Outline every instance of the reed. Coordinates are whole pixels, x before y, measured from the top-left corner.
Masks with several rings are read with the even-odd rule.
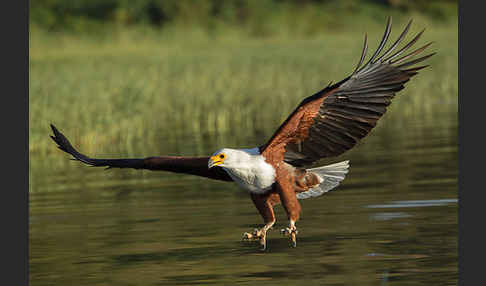
[[[166,153],[167,149],[175,153],[206,154],[208,145],[251,146],[264,142],[300,101],[329,83],[343,79],[354,67],[359,59],[364,33],[368,32],[370,49],[375,49],[382,35],[385,21],[381,25],[371,21],[359,28],[319,34],[309,37],[304,35],[296,36],[284,32],[270,37],[253,37],[234,31],[210,35],[198,30],[166,29],[162,32],[146,28],[134,28],[116,32],[105,39],[61,34],[55,35],[35,30],[31,30],[29,75],[29,152],[32,160],[39,160],[57,150],[49,138],[49,124],[54,123],[83,151],[92,155],[123,150],[126,155],[146,155],[147,150],[157,153]],[[407,89],[399,94],[391,108],[398,116],[423,116],[425,120],[432,120],[437,112],[457,110],[458,84],[457,74],[458,50],[457,22],[448,24],[427,22],[426,18],[418,17],[412,27],[411,35],[426,26],[427,30],[417,45],[435,41],[429,49],[439,53],[428,61],[431,66],[407,84]],[[398,36],[407,19],[400,18],[393,23],[392,38]],[[197,149],[184,147],[184,140],[197,141]],[[398,119],[393,124],[401,124]]]

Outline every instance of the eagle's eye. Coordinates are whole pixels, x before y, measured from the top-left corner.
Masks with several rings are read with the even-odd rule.
[[[224,160],[225,156],[224,154],[220,154],[219,156],[222,160],[223,158]]]

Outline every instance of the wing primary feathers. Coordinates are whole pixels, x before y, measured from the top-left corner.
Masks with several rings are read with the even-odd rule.
[[[389,35],[391,31],[392,22],[392,18],[390,15],[388,18],[387,24],[384,35],[381,41],[379,46],[373,55],[370,59],[368,63],[369,64],[373,64],[374,59],[377,57],[382,50],[385,45],[385,44],[388,39]]]
[[[390,61],[390,64],[398,64],[418,54],[424,50],[434,42],[430,42],[422,47],[404,56],[399,58],[394,61]]]
[[[365,59],[368,47],[368,44],[367,33],[365,33],[364,44],[362,51],[362,52],[359,63],[358,64],[352,74],[352,75],[356,74],[356,73],[360,67],[364,60]]]
[[[424,28],[423,30],[416,35],[410,42],[394,54],[389,57],[389,58],[381,60],[381,64],[385,62],[391,64],[393,59],[401,54],[408,49],[418,40],[425,30]],[[369,64],[363,66],[359,71],[361,78],[369,73],[371,73],[378,74],[378,70],[381,69],[385,69],[389,66],[383,64],[376,67]],[[426,45],[425,49],[428,46]]]
[[[409,62],[404,63],[396,67],[399,68],[404,68],[413,65],[422,61],[436,54],[435,52],[430,54],[429,54],[420,58],[418,58]]]
[[[376,61],[379,61],[386,57],[391,53],[392,53],[394,49],[398,46],[405,37],[413,21],[412,18],[408,23],[404,30],[393,44],[389,47],[387,51],[383,53],[383,55],[379,57]]]
[[[389,57],[390,58],[383,59],[383,62],[390,62],[395,58],[397,57],[402,53],[409,48],[418,40],[425,30],[425,28],[415,36],[408,44],[403,47],[398,51],[394,54]]]
[[[88,157],[76,151],[67,138],[60,132],[57,129],[53,124],[49,124],[54,134],[54,136],[50,136],[58,145],[57,147],[67,153],[68,153],[73,156],[72,160],[76,160],[91,165],[97,165],[96,162],[95,162]]]
[[[403,71],[408,73],[411,72],[415,72],[425,68],[431,65],[425,65],[423,66],[416,67],[409,69],[403,70]]]

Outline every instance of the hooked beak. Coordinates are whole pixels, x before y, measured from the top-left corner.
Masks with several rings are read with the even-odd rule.
[[[223,163],[224,159],[222,159],[218,156],[211,156],[208,162],[208,169],[209,169],[215,166],[219,165]]]

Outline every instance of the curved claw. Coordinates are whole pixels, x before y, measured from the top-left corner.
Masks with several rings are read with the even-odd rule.
[[[244,241],[248,241],[253,239],[253,235],[251,233],[245,232],[246,233],[243,233],[242,241],[243,240]]]
[[[256,229],[253,229],[255,230],[251,233],[245,232],[243,235],[242,240],[245,241],[254,241],[261,240],[262,236],[262,232],[260,230]]]
[[[259,241],[260,245],[262,246],[261,251],[265,251],[266,249],[267,244],[266,243],[266,231],[256,229],[251,233],[246,232],[243,234],[242,241]]]
[[[263,235],[260,240],[260,244],[262,245],[261,251],[265,251],[266,249],[266,244],[267,246],[266,241],[266,235]]]
[[[295,248],[296,246],[296,237],[297,231],[293,231],[295,232],[292,232],[291,236],[292,246],[293,247]]]
[[[244,232],[242,240],[245,241],[257,241],[257,239],[262,247],[261,250],[264,251],[267,249],[266,244],[266,235],[268,230],[272,227],[275,222],[276,221],[272,221],[268,223],[262,228],[260,229],[254,229],[252,233],[250,233]]]
[[[292,229],[288,227],[284,229],[281,229],[281,234],[285,236],[289,236],[292,243],[291,245],[292,247],[296,247],[296,236],[298,233],[297,229]]]

